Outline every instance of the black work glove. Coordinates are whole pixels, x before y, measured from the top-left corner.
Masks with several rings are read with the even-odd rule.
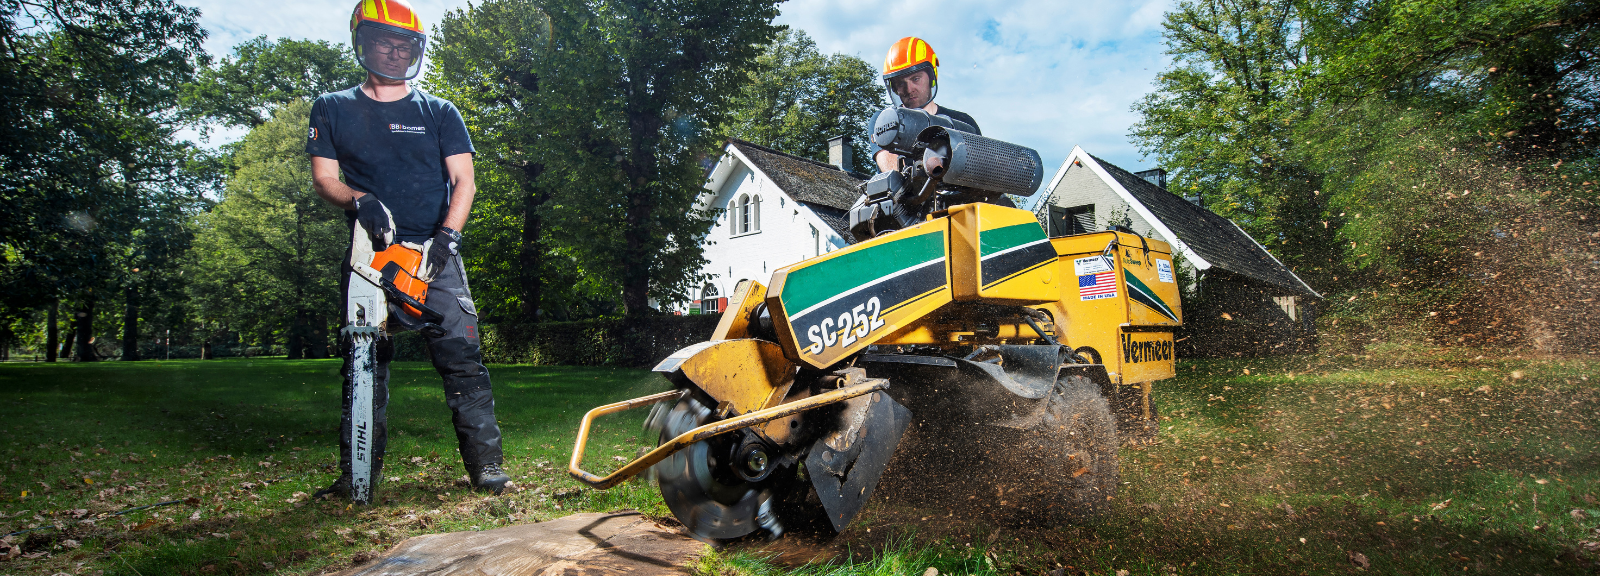
[[[395,226],[392,215],[388,209],[375,195],[367,194],[356,199],[355,203],[357,210],[357,221],[367,232],[371,238],[374,251],[379,251],[383,250],[394,241]]]
[[[462,238],[459,232],[447,227],[441,227],[435,235],[423,244],[423,260],[418,278],[424,282],[432,282],[448,263],[450,258],[458,254]]]

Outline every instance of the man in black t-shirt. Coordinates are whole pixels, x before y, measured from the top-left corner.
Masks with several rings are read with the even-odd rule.
[[[370,234],[374,252],[398,241],[423,252],[421,279],[429,284],[425,303],[445,317],[438,324],[446,334],[426,339],[435,369],[442,377],[447,407],[451,409],[462,460],[474,488],[500,493],[507,483],[489,375],[482,363],[477,316],[459,253],[461,234],[475,195],[473,147],[459,111],[449,102],[414,89],[406,83],[419,72],[426,41],[422,26],[405,0],[360,0],[352,20],[352,40],[358,60],[370,74],[362,85],[318,97],[312,107],[306,152],[311,156],[314,188],[321,198],[343,209],[352,225],[358,220]],[[378,340],[377,365],[373,373],[374,483],[380,478],[385,446],[388,364],[393,357],[393,339]],[[344,416],[341,422],[341,478],[317,494],[349,495],[351,470],[351,385],[349,345],[344,346]],[[388,331],[417,330],[423,322],[392,303],[388,315]],[[341,304],[347,299],[351,269],[347,258],[341,270]]]
[[[942,107],[933,102],[938,89],[937,78],[938,57],[925,41],[916,37],[905,37],[893,44],[886,57],[882,77],[891,99],[895,105],[909,108],[920,108],[931,114],[942,116],[970,125],[981,136],[977,122],[968,114],[946,107]],[[869,140],[869,148],[873,153],[873,158],[881,173],[898,170],[900,161],[897,155],[876,145]],[[878,119],[879,111],[866,124],[868,135],[872,133]]]

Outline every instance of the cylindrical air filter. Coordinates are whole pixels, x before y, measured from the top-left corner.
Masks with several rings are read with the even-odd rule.
[[[942,177],[944,184],[1003,194],[1030,196],[1037,190],[1042,181],[1042,162],[1038,153],[1030,148],[973,134],[950,130],[943,134],[948,138],[950,155],[947,168]]]

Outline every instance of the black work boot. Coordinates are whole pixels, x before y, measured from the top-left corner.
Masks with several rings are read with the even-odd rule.
[[[469,471],[470,483],[475,490],[491,492],[496,495],[501,494],[510,480],[509,476],[502,470],[501,463],[490,463]]]
[[[331,498],[348,499],[350,496],[350,490],[351,478],[347,475],[341,475],[333,484],[314,493],[312,497],[318,499],[326,497]]]

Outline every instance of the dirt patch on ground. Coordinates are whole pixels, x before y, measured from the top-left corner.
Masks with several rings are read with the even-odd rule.
[[[576,514],[546,522],[482,531],[437,534],[408,538],[387,553],[340,572],[336,576],[394,576],[470,574],[475,576],[516,575],[612,574],[625,573],[633,575],[690,574],[685,566],[706,549],[705,545],[670,527],[663,526],[633,511],[606,514],[598,513]]]

